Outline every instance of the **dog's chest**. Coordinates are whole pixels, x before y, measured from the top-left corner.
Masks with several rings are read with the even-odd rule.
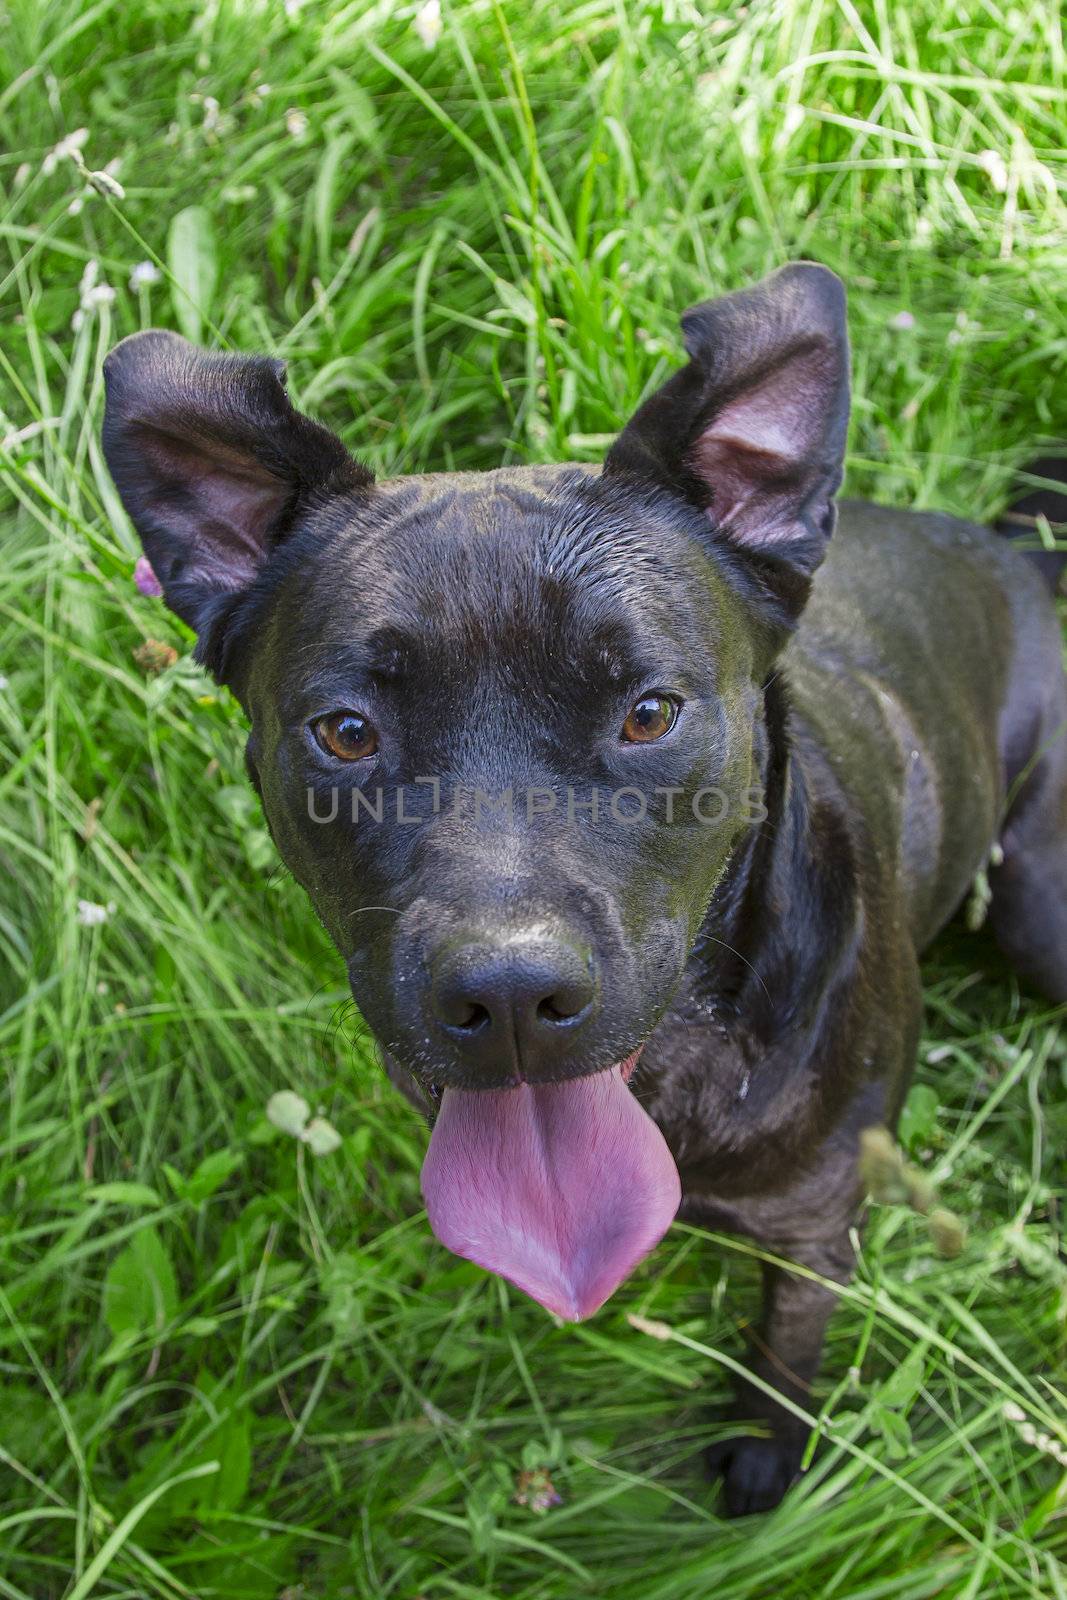
[[[683,1190],[680,1218],[772,1243],[817,1236],[845,1226],[858,1200],[855,1158],[858,1129],[887,1120],[886,1085],[877,1075],[862,1075],[838,1114],[827,1115],[817,1062],[804,1060],[793,1040],[766,1047],[708,1009],[687,1006],[661,1023],[646,1048],[647,1065],[642,1102],[662,1130],[678,1166]]]
[[[685,1189],[713,1190],[722,1195],[746,1193],[770,1180],[783,1160],[796,1160],[794,1152],[808,1127],[815,1096],[815,1075],[783,1059],[783,1049],[756,1042],[746,1030],[719,1013],[714,1003],[689,1000],[674,1010],[655,1031],[646,1048],[637,1089],[644,1105],[662,1130],[679,1167]]]

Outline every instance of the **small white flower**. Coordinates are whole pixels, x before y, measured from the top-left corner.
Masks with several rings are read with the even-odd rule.
[[[80,128],[65,136],[44,157],[41,170],[45,176],[51,175],[62,160],[78,158],[89,137],[89,129]]]
[[[115,902],[110,902],[105,905],[80,898],[77,903],[76,921],[83,926],[91,927],[103,924],[115,913],[116,907]]]
[[[112,304],[116,297],[116,290],[105,282],[98,282],[99,264],[95,258],[90,258],[83,272],[79,287],[80,303],[71,320],[72,329],[76,332],[84,325],[88,316],[100,307]]]
[[[280,1131],[300,1138],[310,1114],[310,1108],[306,1100],[294,1091],[281,1090],[271,1096],[266,1107],[267,1119]]]
[[[105,196],[121,200],[125,198],[126,191],[123,186],[113,174],[106,169],[89,171],[87,175],[87,180],[97,192]]]
[[[216,97],[208,95],[203,98],[204,113],[203,124],[204,133],[212,133],[217,131],[221,118],[220,104]]]
[[[998,193],[1004,193],[1008,185],[1008,170],[1002,155],[997,150],[987,149],[980,152],[977,158],[977,163],[980,169],[987,175],[994,190]]]
[[[319,1157],[331,1154],[340,1147],[342,1141],[341,1136],[329,1121],[321,1117],[316,1117],[309,1122],[298,1137],[311,1149],[313,1155]]]
[[[414,28],[425,49],[434,49],[442,36],[443,28],[440,0],[426,0],[416,13],[414,19]]]
[[[137,292],[159,282],[163,276],[155,263],[149,260],[145,260],[135,264],[129,275],[129,286],[132,292]]]
[[[306,114],[298,108],[290,108],[285,114],[285,122],[288,133],[296,140],[301,140],[307,135],[309,124]]]
[[[327,1155],[339,1148],[342,1142],[340,1134],[323,1116],[310,1118],[310,1106],[302,1096],[291,1090],[281,1090],[272,1095],[267,1103],[266,1114],[272,1125],[306,1145],[316,1157]]]
[[[659,1320],[646,1318],[635,1313],[627,1313],[626,1320],[635,1330],[662,1341],[669,1341],[673,1336],[673,1331],[669,1324]]]
[[[907,310],[901,310],[892,316],[888,322],[889,328],[895,331],[907,331],[914,328],[916,320],[913,314]]]

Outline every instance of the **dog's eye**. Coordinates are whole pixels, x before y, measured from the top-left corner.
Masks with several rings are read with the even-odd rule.
[[[679,711],[679,702],[669,696],[649,695],[639,700],[631,709],[623,725],[621,737],[624,742],[641,743],[653,742],[663,737],[674,725]]]
[[[358,712],[338,711],[321,718],[313,725],[313,730],[320,745],[327,753],[340,760],[349,762],[364,759],[374,754],[379,746],[377,732],[368,719]]]

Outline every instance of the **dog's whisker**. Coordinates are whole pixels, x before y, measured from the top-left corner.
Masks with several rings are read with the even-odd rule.
[[[772,997],[769,990],[760,973],[746,957],[727,942],[708,932],[703,932],[702,937],[707,939],[726,949],[744,964],[753,974],[763,989],[769,1001]]]

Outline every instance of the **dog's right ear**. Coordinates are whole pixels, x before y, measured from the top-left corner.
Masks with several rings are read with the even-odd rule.
[[[106,393],[103,446],[108,466],[170,607],[200,635],[198,655],[210,664],[218,654],[210,642],[226,614],[303,512],[338,494],[369,489],[374,477],[354,460],[333,433],[294,410],[285,391],[283,363],[271,359],[204,352],[172,332],[151,330],[124,339],[104,362]]]

